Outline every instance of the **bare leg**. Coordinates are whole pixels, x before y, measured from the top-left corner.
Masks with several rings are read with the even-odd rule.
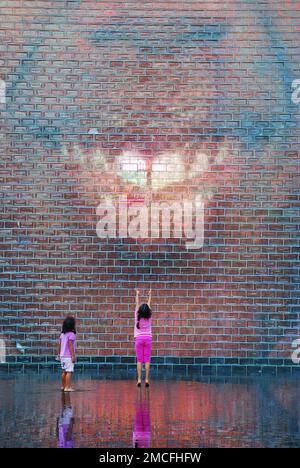
[[[62,389],[64,389],[66,385],[66,372],[62,372]]]
[[[141,383],[142,379],[142,363],[138,362],[137,365],[137,371],[138,383]]]
[[[71,384],[72,374],[71,372],[66,372],[65,385],[65,390],[69,390],[71,388]]]
[[[150,367],[150,362],[146,362],[148,363],[145,363],[145,369],[146,373],[145,378],[145,383],[149,383]]]

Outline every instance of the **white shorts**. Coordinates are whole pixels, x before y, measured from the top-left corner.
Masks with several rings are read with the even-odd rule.
[[[66,357],[61,357],[60,359],[61,363],[61,367],[64,372],[74,372],[74,363],[72,362],[72,358]]]

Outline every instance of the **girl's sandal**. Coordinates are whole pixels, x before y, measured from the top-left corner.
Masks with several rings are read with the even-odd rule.
[[[137,387],[141,387],[141,382],[137,382]]]
[[[149,388],[148,387],[150,386],[149,382],[145,382],[145,387]]]

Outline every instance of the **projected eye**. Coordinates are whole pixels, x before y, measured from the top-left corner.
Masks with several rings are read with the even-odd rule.
[[[99,42],[112,41],[120,41],[137,40],[139,39],[139,35],[137,32],[133,32],[128,30],[127,31],[123,31],[120,29],[102,29],[97,31],[90,35],[89,39],[93,41]]]
[[[225,26],[222,22],[217,24],[210,24],[206,25],[194,26],[190,29],[192,31],[184,32],[176,37],[178,41],[187,42],[202,41],[200,42],[214,41],[218,41],[224,35],[226,31]]]
[[[187,43],[218,41],[223,36],[226,31],[227,25],[223,23],[208,24],[200,25],[192,25],[186,24],[178,25],[167,23],[165,24],[157,24],[157,33],[152,31],[147,34],[146,26],[142,35],[140,31],[132,29],[122,30],[123,25],[120,25],[119,30],[117,25],[113,28],[106,29],[104,28],[97,31],[89,35],[89,39],[93,42],[98,43],[109,41],[130,41],[140,46],[145,45],[151,46],[151,44],[159,41],[159,48],[173,46],[179,42]],[[182,32],[172,35],[169,31],[170,26],[175,26],[177,31],[181,28]],[[167,28],[164,32],[164,25]]]

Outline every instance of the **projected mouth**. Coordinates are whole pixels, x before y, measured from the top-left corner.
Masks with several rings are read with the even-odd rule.
[[[122,192],[130,196],[145,196],[154,199],[190,199],[197,195],[202,194],[204,200],[211,198],[215,187],[215,173],[223,169],[221,167],[230,156],[230,145],[224,140],[220,142],[212,142],[199,144],[197,149],[186,146],[181,148],[163,151],[156,154],[147,154],[140,150],[120,150],[119,154],[112,157],[102,147],[83,148],[76,144],[70,148],[64,147],[63,151],[67,159],[79,163],[82,170],[85,190],[89,196],[94,198],[112,195]]]
[[[152,159],[145,159],[138,153],[125,152],[120,157],[116,165],[118,166],[117,173],[122,179],[142,187],[147,185],[153,191],[159,190],[171,185],[179,183],[205,171],[208,167],[208,156],[204,153],[197,153],[193,162],[188,169],[184,157],[179,153],[168,153],[162,154],[156,158]]]

